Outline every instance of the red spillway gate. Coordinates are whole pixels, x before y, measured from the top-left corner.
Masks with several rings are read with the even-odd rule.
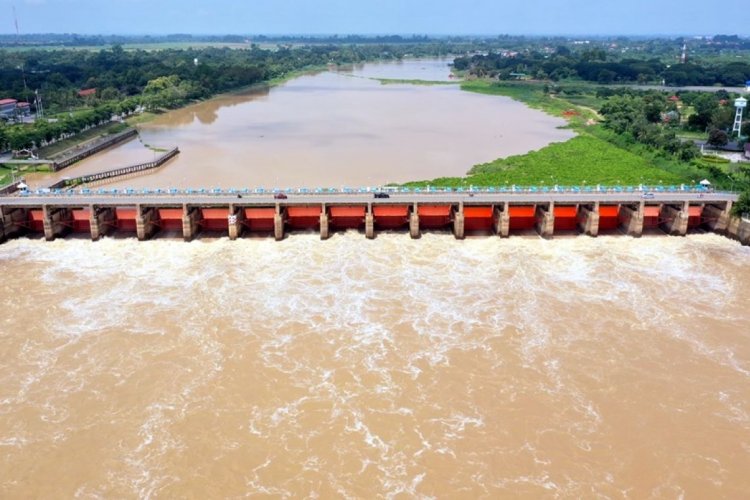
[[[375,223],[379,228],[388,229],[395,229],[403,227],[408,224],[409,218],[409,209],[408,205],[377,205],[373,207],[373,214]]]
[[[136,231],[137,227],[136,222],[136,208],[121,208],[119,207],[115,209],[116,224],[117,230],[132,231]]]
[[[91,215],[91,209],[72,209],[72,231],[75,233],[82,233],[91,231],[90,219]]]
[[[555,231],[571,231],[577,229],[577,218],[578,210],[577,206],[566,206],[554,205],[554,227]]]
[[[273,231],[274,229],[274,220],[276,213],[275,208],[245,208],[245,219],[244,224],[248,227],[250,231],[264,232]]]
[[[44,215],[43,210],[29,210],[28,216],[29,230],[33,232],[44,232]]]
[[[619,226],[619,205],[599,205],[599,231],[605,230],[616,230]]]
[[[466,231],[486,231],[491,229],[493,224],[493,206],[464,206],[464,227]]]
[[[535,205],[518,205],[509,207],[509,230],[526,230],[535,228],[536,218],[535,219],[536,209]]]
[[[689,218],[688,219],[688,228],[695,228],[700,226],[702,222],[702,218],[703,208],[702,206],[689,206],[688,211]]]
[[[356,229],[362,227],[364,224],[366,206],[331,206],[329,210],[330,218],[330,224],[336,228],[345,229]]]
[[[318,228],[320,224],[321,206],[317,205],[313,206],[291,206],[286,208],[287,222],[290,228],[295,229],[306,229],[306,230]]]
[[[661,210],[661,206],[644,206],[643,228],[658,228]]]
[[[202,218],[200,223],[203,230],[208,231],[228,231],[228,224],[229,208],[200,208]]]
[[[451,224],[451,205],[418,205],[418,211],[420,227],[430,229],[443,228]]]
[[[182,230],[182,225],[183,209],[179,208],[177,209],[158,209],[161,230]]]

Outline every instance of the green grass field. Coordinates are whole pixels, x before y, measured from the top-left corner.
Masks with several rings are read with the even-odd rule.
[[[15,178],[23,177],[24,173],[37,172],[50,172],[51,170],[50,166],[46,165],[18,165],[12,166],[4,164],[0,164],[0,186],[7,185],[13,181],[13,173],[15,170]]]
[[[4,186],[12,181],[12,172],[11,168],[3,164],[0,164],[0,186]]]
[[[409,183],[408,186],[479,186],[532,185],[542,186],[565,185],[636,185],[641,183],[652,184],[676,184],[685,180],[682,176],[661,169],[648,160],[611,144],[604,140],[588,134],[584,134],[565,142],[552,144],[540,150],[521,155],[500,159],[473,167],[465,178],[441,178],[424,182]]]

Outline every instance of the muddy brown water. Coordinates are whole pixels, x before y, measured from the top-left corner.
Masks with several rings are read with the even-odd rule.
[[[163,238],[142,243],[126,238],[106,238],[96,243],[74,238],[52,242],[22,239],[0,245],[0,498],[207,498],[252,496],[330,498],[516,498],[743,498],[750,487],[750,250],[720,236],[559,238],[470,238],[460,243],[447,234],[428,233],[416,242],[404,234],[379,234],[373,242],[352,231],[321,242],[315,234],[295,234],[278,243],[267,239],[200,239],[191,243]],[[139,179],[145,185],[364,184],[434,175],[440,167],[451,176],[523,143],[523,149],[567,136],[551,119],[507,100],[463,93],[452,87],[381,86],[366,77],[393,77],[393,67],[368,65],[344,74],[326,73],[301,78],[269,91],[222,97],[167,114],[142,129],[144,142],[182,147],[184,155],[157,174]],[[147,159],[154,154],[136,141],[87,161],[70,174],[120,154],[116,162]],[[439,72],[435,65],[402,65],[401,77]]]
[[[372,242],[357,233],[345,233],[321,243],[316,235],[294,235],[279,243],[264,239],[137,242],[133,239],[42,241],[16,240],[0,246],[0,302],[0,498],[207,498],[244,496],[385,498],[398,497],[500,498],[514,497],[741,498],[750,490],[750,249],[718,236],[573,238],[556,240],[471,238],[459,243],[449,235],[427,234],[417,242],[402,234],[381,234]]]
[[[473,165],[541,148],[552,142],[568,140],[575,134],[560,128],[565,122],[505,97],[489,96],[461,91],[457,85],[426,86],[402,84],[383,85],[372,78],[394,78],[450,81],[447,59],[361,66],[303,76],[279,86],[226,95],[164,114],[140,128],[140,139],[95,156],[55,175],[31,176],[31,186],[48,185],[57,180],[152,160],[155,154],[148,146],[165,149],[177,146],[183,153],[158,172],[112,183],[121,187],[317,187],[366,186],[465,174]]]

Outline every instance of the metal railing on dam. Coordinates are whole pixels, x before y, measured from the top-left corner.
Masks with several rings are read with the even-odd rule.
[[[245,234],[269,234],[279,240],[296,231],[316,231],[326,240],[332,232],[351,229],[363,231],[367,238],[374,238],[378,231],[403,231],[418,239],[422,231],[447,231],[462,239],[467,234],[485,234],[506,237],[515,233],[534,232],[547,239],[558,233],[596,235],[617,232],[637,237],[647,231],[681,236],[695,230],[708,230],[727,235],[750,245],[750,221],[730,215],[732,204],[738,199],[736,194],[697,189],[671,190],[648,192],[616,189],[592,191],[535,191],[393,192],[386,195],[379,192],[314,192],[282,193],[228,190],[161,190],[136,193],[132,190],[83,190],[34,194],[0,197],[0,240],[27,234],[39,234],[50,240],[71,233],[89,234],[94,241],[109,233],[132,234],[143,241],[161,232],[190,240],[202,232],[236,239]]]

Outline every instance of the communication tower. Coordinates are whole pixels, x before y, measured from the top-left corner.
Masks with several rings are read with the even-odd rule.
[[[732,133],[737,132],[737,137],[739,138],[741,134],[742,120],[743,111],[747,106],[747,100],[743,97],[739,97],[735,102],[736,114],[734,124],[732,129]]]
[[[16,11],[15,4],[12,7],[13,12],[17,43],[20,45],[21,44],[20,35],[20,31]],[[23,60],[22,58],[20,68],[22,76],[24,89],[24,98],[28,100],[28,90]]]
[[[44,116],[44,111],[42,99],[42,95],[40,94],[38,90],[35,90],[35,97],[36,119],[38,120],[43,118]]]

